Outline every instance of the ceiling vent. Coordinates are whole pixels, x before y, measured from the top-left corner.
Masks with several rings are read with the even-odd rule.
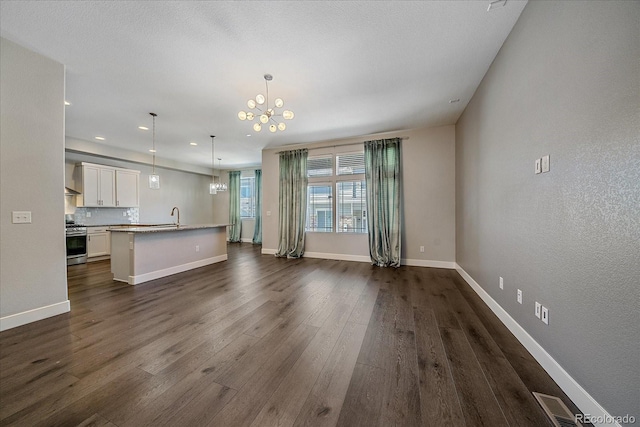
[[[547,414],[555,427],[583,427],[582,424],[576,421],[574,416],[560,398],[544,394],[533,392],[534,396]]]

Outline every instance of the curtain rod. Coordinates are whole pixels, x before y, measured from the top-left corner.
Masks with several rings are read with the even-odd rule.
[[[362,142],[348,143],[340,144],[328,145],[319,147],[309,148],[308,151],[325,149],[328,148],[344,147],[345,146],[360,145],[367,141],[360,141]],[[293,149],[287,150],[279,151],[275,153],[276,155],[284,152],[293,150],[296,148],[291,148]],[[407,140],[409,139],[408,135],[407,137],[396,137],[402,140]],[[371,140],[375,140],[375,137],[374,139]]]

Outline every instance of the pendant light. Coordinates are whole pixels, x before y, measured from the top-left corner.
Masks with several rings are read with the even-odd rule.
[[[212,169],[211,182],[209,186],[209,194],[215,195],[217,192],[216,185],[214,181],[214,140],[215,136],[214,135],[210,135],[210,136],[212,140],[211,159],[211,165]]]
[[[227,184],[220,181],[220,177],[215,185],[216,191],[221,192],[227,191]],[[219,166],[219,170],[221,173],[221,162],[222,158],[218,158]]]
[[[156,155],[155,142],[155,120],[158,115],[152,112],[148,113],[153,117],[153,125],[152,140],[153,142],[152,149],[148,151],[152,152],[152,163],[153,161],[152,173],[149,177],[149,188],[156,190],[160,188],[160,177],[156,174],[155,167],[155,159]]]

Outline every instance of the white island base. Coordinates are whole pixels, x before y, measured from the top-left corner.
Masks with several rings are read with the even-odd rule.
[[[227,260],[226,233],[226,224],[224,225],[209,225],[170,227],[145,227],[111,228],[111,270],[116,281],[126,282],[131,285],[135,285],[174,274]]]

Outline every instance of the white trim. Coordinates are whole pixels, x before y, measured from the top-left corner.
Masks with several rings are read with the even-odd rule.
[[[102,255],[104,256],[99,256],[91,257],[87,258],[87,263],[98,261],[106,260],[111,258],[111,256],[109,255]]]
[[[128,283],[131,285],[136,285],[141,283],[175,274],[189,270],[220,262],[227,260],[227,254],[217,256],[179,265],[134,276],[128,276]]]
[[[594,417],[601,416],[605,419],[611,419],[611,415],[581,386],[577,383],[547,351],[523,328],[459,265],[456,262],[456,269],[459,273],[470,286],[531,354],[581,411]],[[613,424],[593,424],[599,426],[610,426]],[[616,421],[615,426],[621,427]]]
[[[241,238],[241,242],[246,243],[253,243],[253,239],[251,238]]]
[[[401,259],[401,265],[414,266],[435,268],[456,269],[457,264],[454,262],[441,261],[431,260],[407,259]]]
[[[342,254],[329,253],[309,252],[305,252],[302,257],[311,258],[315,258],[337,260],[347,261],[366,262],[370,264],[371,260],[369,256],[356,255]]]
[[[261,254],[270,255],[274,255],[277,253],[277,249],[273,249],[265,248],[263,247],[261,250]]]
[[[33,309],[0,318],[0,331],[6,330],[27,324],[54,316],[65,313],[70,311],[70,300],[66,300],[61,302]]]

